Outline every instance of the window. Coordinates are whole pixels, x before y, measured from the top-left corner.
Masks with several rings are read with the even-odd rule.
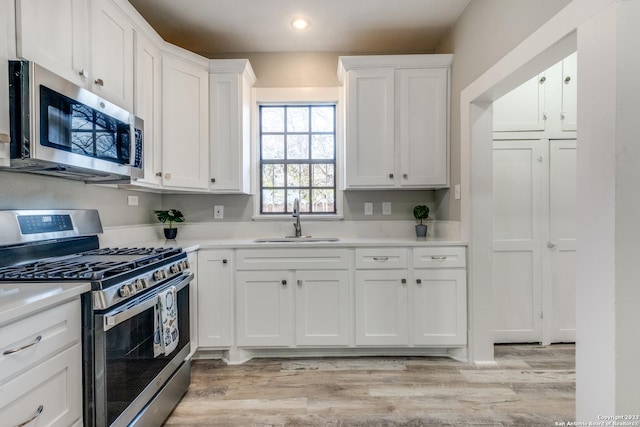
[[[292,213],[294,200],[299,199],[301,212],[316,214],[336,214],[336,104],[318,104],[308,105],[292,104],[290,105],[260,105],[259,110],[260,184],[260,214],[285,214]]]

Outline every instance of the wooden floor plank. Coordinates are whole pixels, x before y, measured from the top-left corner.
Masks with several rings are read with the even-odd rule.
[[[558,421],[572,421],[575,417],[575,346],[570,344],[543,346],[533,345],[499,345],[495,347],[496,367],[479,367],[440,357],[415,357],[272,359],[256,359],[239,366],[228,366],[217,360],[197,360],[192,363],[192,383],[187,393],[166,422],[165,426],[359,426],[549,426]]]

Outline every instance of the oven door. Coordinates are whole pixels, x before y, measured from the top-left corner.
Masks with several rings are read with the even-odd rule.
[[[109,311],[94,314],[93,371],[87,371],[91,377],[92,386],[88,397],[93,410],[85,420],[95,419],[95,426],[127,426],[164,385],[171,376],[184,362],[190,350],[189,284],[193,278],[193,273],[185,273],[125,304]],[[178,331],[177,347],[166,354],[158,350],[159,325],[158,320],[158,296],[172,286],[176,286]]]

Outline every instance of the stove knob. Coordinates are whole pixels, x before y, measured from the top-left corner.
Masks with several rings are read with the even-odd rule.
[[[131,291],[129,285],[122,285],[119,290],[118,293],[121,298],[126,298],[130,296],[131,295]]]
[[[134,285],[137,292],[138,291],[142,290],[145,288],[143,279],[140,279],[140,278],[136,280]]]
[[[174,273],[175,274],[180,272],[181,271],[181,267],[179,263],[178,263],[171,265],[170,269],[172,273]]]
[[[138,280],[140,283],[143,289],[148,287],[148,281],[144,278],[140,278],[142,279],[138,279]]]
[[[166,277],[165,272],[164,270],[159,270],[154,273],[153,278],[157,281],[161,280]]]

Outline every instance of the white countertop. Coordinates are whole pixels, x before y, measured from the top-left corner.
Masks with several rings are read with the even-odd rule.
[[[4,283],[0,284],[0,326],[19,318],[41,310],[45,308],[74,298],[91,290],[90,283],[67,283],[63,284],[57,283],[38,284],[24,283]]]

